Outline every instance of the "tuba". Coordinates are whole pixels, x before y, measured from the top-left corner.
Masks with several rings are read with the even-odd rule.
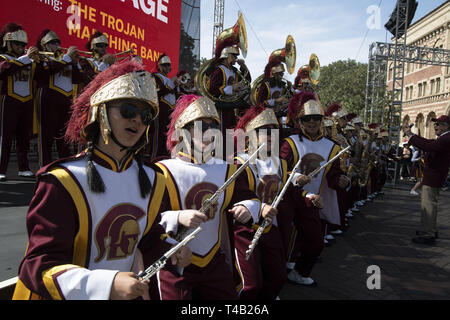
[[[238,69],[236,72],[243,80],[246,86],[243,90],[232,95],[226,96],[215,97],[210,94],[209,89],[210,83],[209,79],[210,75],[217,63],[217,58],[212,58],[201,65],[194,78],[194,86],[200,94],[209,98],[215,102],[217,101],[230,103],[238,101],[250,92],[250,84],[246,78],[248,72],[248,68],[245,75],[242,75]],[[240,49],[243,56],[245,58],[247,54],[247,45],[248,47],[246,29],[244,19],[241,12],[239,12],[238,20],[233,27],[223,30],[219,35],[216,41],[216,49],[221,44],[226,43],[232,45],[237,45]]]
[[[312,53],[309,60],[309,74],[311,82],[315,85],[316,85],[319,83],[320,73],[320,63],[318,58],[316,54]]]
[[[287,71],[291,74],[295,71],[296,55],[296,49],[295,42],[292,36],[288,34],[285,44],[284,48],[277,49],[272,52],[269,58],[269,62],[274,59],[278,58],[286,64]],[[251,104],[256,104],[257,98],[257,93],[260,86],[264,80],[264,73],[258,77],[254,81],[251,86],[251,90],[250,99]],[[290,91],[286,90],[284,94],[289,100],[292,95]]]

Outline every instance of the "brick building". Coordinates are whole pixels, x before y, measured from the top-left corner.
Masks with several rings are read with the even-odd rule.
[[[404,86],[402,108],[402,115],[403,123],[415,123],[412,131],[421,135],[427,138],[434,138],[435,136],[432,124],[431,119],[445,114],[450,116],[450,67],[431,66],[412,63],[405,64]],[[407,31],[407,45],[423,47],[440,48],[450,50],[450,1],[447,1],[410,26]],[[392,63],[388,64],[387,87],[392,89]]]

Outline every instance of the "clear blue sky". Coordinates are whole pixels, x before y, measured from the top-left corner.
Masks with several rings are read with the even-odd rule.
[[[367,62],[369,45],[373,42],[390,42],[391,35],[384,27],[396,4],[396,0],[263,0],[225,0],[224,28],[231,27],[236,22],[239,9],[243,12],[246,22],[248,41],[248,53],[246,62],[254,79],[262,73],[268,57],[273,50],[283,47],[288,34],[293,35],[297,48],[297,55],[296,72],[300,65],[306,64],[311,53],[317,53],[322,66],[337,60],[350,58],[362,62]],[[201,57],[211,58],[212,48],[214,5],[214,0],[202,0],[201,5]],[[446,1],[442,0],[418,0],[419,4],[413,20],[413,23]],[[374,8],[379,8],[380,24],[376,22]],[[286,74],[287,78],[292,80],[294,76]],[[373,24],[368,32],[368,22]]]

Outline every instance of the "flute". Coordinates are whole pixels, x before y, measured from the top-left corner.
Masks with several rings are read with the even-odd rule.
[[[199,225],[195,230],[185,237],[176,245],[168,251],[161,257],[151,265],[144,271],[139,274],[138,277],[143,280],[148,280],[160,270],[164,267],[168,259],[182,247],[194,238],[202,229]],[[260,150],[264,147],[265,143],[263,143],[249,158],[214,194],[203,202],[202,207],[198,210],[203,213],[208,211],[210,207],[218,201],[219,197],[234,180],[247,168],[250,163],[257,155]]]
[[[269,226],[271,222],[266,218],[258,228],[246,252],[246,260],[248,260],[251,254],[254,250],[265,228]],[[283,197],[289,185],[292,181],[297,170],[300,165],[301,159],[299,159],[291,173],[283,188],[274,200],[271,206],[274,208],[276,208]],[[316,175],[323,169],[338,158],[351,147],[349,146],[342,150],[335,156],[330,160],[321,166],[317,168],[309,174],[308,173],[308,178],[312,178]]]

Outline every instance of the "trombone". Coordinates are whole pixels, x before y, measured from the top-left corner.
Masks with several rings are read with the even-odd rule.
[[[61,59],[65,53],[66,54],[68,52],[68,48],[64,48],[62,47],[60,48],[54,52],[42,51],[38,51],[38,54],[44,56],[49,57],[49,56],[53,57],[57,60]],[[93,53],[91,52],[79,50],[77,48],[77,52],[81,55],[81,58],[87,58],[92,57]],[[115,57],[124,55],[130,53],[128,54],[132,54],[134,53],[133,49],[129,49],[129,50],[124,51],[113,54]],[[125,56],[117,58],[118,62],[119,61],[126,58]]]

